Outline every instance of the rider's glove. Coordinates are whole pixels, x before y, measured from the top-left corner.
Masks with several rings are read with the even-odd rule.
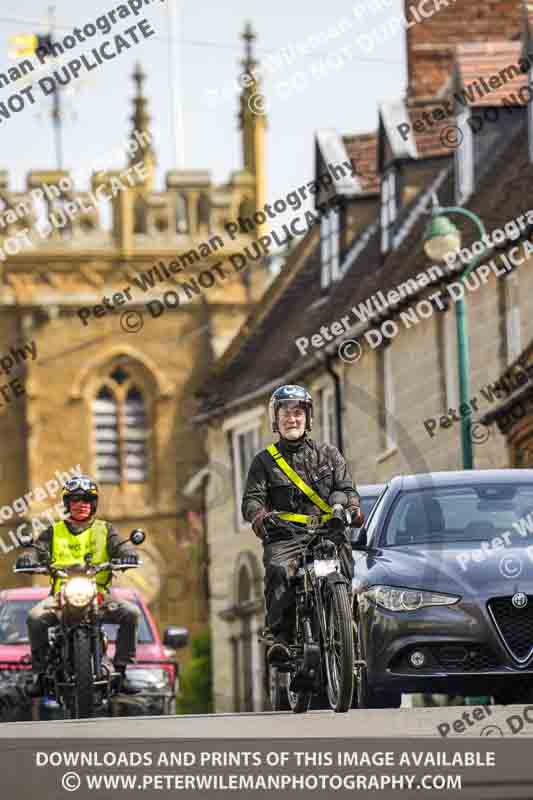
[[[22,555],[17,557],[16,562],[16,569],[28,569],[37,566],[36,562],[33,559],[30,555]]]
[[[358,499],[353,495],[349,499],[348,510],[351,515],[351,527],[360,527],[364,521],[364,517],[362,513],[360,508]]]
[[[133,554],[127,554],[123,556],[121,560],[123,564],[128,565],[137,565],[139,560],[137,554],[131,553]]]
[[[264,519],[268,514],[267,510],[263,508],[258,511],[255,515],[251,523],[253,531],[258,538],[264,539],[266,533],[264,525]]]

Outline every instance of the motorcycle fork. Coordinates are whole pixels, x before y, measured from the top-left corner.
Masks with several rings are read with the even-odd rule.
[[[102,658],[103,656],[101,642],[101,631],[97,615],[94,609],[92,609],[90,617],[91,635],[94,674],[97,680],[102,677]]]
[[[315,640],[313,632],[313,619],[315,611],[313,592],[311,588],[311,591],[304,591],[299,599],[299,608],[303,637],[303,658],[302,671],[311,678],[315,677],[320,664],[320,645]]]

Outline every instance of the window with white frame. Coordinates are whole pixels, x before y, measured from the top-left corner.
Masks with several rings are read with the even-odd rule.
[[[381,247],[382,253],[388,252],[392,244],[392,240],[393,226],[397,216],[397,170],[393,167],[387,170],[382,177],[381,188]]]
[[[504,366],[508,366],[520,356],[521,348],[520,315],[519,292],[519,277],[518,272],[514,271],[499,281],[502,330],[503,350],[503,362]]]
[[[317,393],[316,412],[320,441],[337,446],[337,424],[335,408],[335,395],[333,387],[330,386],[319,389]]]
[[[260,424],[257,420],[231,430],[231,438],[234,491],[237,527],[242,528],[247,524],[241,515],[241,507],[243,494],[249,469],[253,459],[260,449]]]
[[[335,281],[340,278],[340,211],[335,208],[331,208],[321,216],[321,288],[326,289]]]
[[[380,413],[379,425],[380,433],[380,446],[382,450],[387,451],[396,446],[395,401],[392,367],[392,347],[390,345],[380,348],[377,352],[378,382],[379,409]]]
[[[441,394],[441,410],[444,415],[449,409],[457,406],[457,389],[455,355],[456,350],[455,329],[455,320],[453,314],[441,312],[435,315],[437,332],[437,347]]]
[[[470,108],[466,108],[461,110],[457,117],[457,124],[460,134],[459,138],[460,142],[455,151],[455,187],[456,203],[460,205],[468,201],[474,189],[474,170],[473,147],[473,139],[472,130],[469,124],[470,116]]]

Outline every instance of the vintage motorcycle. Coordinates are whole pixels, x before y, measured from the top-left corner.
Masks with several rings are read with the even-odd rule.
[[[350,581],[341,573],[341,563],[338,550],[344,542],[349,543],[347,532],[350,521],[349,512],[345,511],[346,495],[336,491],[328,500],[333,507],[332,518],[323,524],[311,525],[304,529],[284,520],[280,521],[274,511],[265,518],[267,537],[271,526],[287,531],[288,537],[276,545],[275,562],[288,564],[289,579],[296,588],[296,609],[294,637],[290,645],[290,660],[274,665],[266,662],[271,704],[274,711],[291,709],[294,713],[308,712],[314,694],[326,698],[330,708],[336,712],[346,712],[351,708],[355,670]],[[273,642],[270,637],[260,634],[260,642],[268,647]]]
[[[32,534],[20,534],[19,539],[21,546],[36,550],[39,555],[39,561],[25,567],[14,567],[14,573],[47,574],[54,578],[65,579],[58,595],[59,613],[59,624],[49,629],[49,647],[43,689],[45,695],[57,701],[64,709],[67,717],[77,719],[90,718],[97,707],[110,711],[110,700],[120,689],[120,676],[105,656],[107,648],[107,638],[103,630],[99,608],[104,599],[97,587],[96,575],[103,571],[117,572],[142,566],[141,560],[136,564],[123,564],[115,560],[92,566],[90,555],[86,557],[84,565],[62,566],[56,569],[33,539]],[[129,541],[137,547],[146,540],[143,530],[137,529],[130,533]]]

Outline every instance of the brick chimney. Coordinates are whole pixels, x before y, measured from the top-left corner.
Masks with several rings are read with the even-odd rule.
[[[523,28],[523,0],[454,0],[404,0],[405,15],[408,22],[420,19],[407,30],[406,37],[408,68],[407,103],[412,104],[434,99],[450,77],[454,48],[457,44],[471,42],[486,42],[490,40],[515,40],[520,38]],[[424,18],[423,13],[432,15]]]

